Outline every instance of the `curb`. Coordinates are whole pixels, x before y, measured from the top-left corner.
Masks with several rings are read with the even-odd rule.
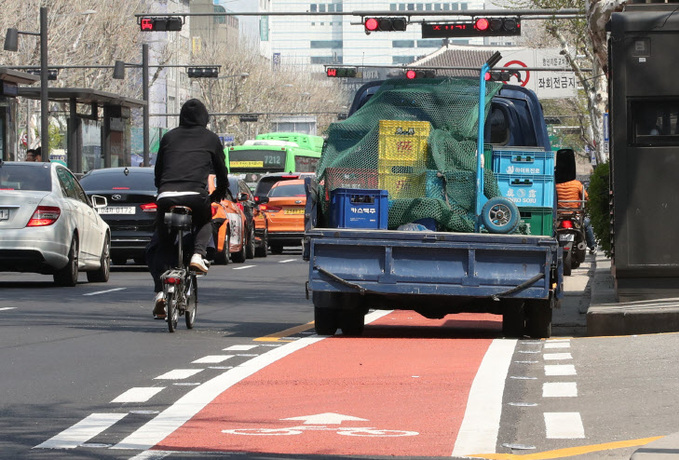
[[[669,460],[679,457],[679,433],[674,433],[649,443],[635,451],[630,458],[630,460]]]

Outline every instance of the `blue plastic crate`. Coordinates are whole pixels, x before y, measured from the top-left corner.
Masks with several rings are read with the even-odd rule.
[[[554,175],[521,175],[497,174],[498,185],[503,196],[508,198],[514,202],[518,207],[551,208],[554,204],[555,190],[554,179]]]
[[[500,174],[523,175],[554,175],[555,160],[553,152],[540,149],[523,148],[519,149],[506,148],[499,150],[493,150],[493,163],[492,168],[495,173]]]
[[[385,190],[357,189],[337,188],[331,192],[330,215],[330,226],[334,228],[355,228],[378,229],[387,229],[388,225],[388,192]]]

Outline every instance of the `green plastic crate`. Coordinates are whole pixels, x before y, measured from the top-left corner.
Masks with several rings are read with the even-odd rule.
[[[519,207],[520,215],[520,224],[526,224],[528,234],[533,235],[540,235],[553,236],[553,208],[543,208]]]

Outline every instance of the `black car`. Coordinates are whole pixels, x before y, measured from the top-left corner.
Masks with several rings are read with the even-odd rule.
[[[88,172],[79,180],[88,197],[94,194],[104,196],[108,199],[108,206],[99,210],[100,215],[109,226],[111,231],[111,258],[114,264],[120,265],[127,263],[127,259],[133,259],[136,264],[145,264],[145,249],[153,234],[157,208],[155,202],[157,194],[157,190],[154,184],[154,167],[116,167],[114,168],[96,169]]]

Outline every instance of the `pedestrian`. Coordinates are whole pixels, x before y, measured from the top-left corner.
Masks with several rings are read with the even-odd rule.
[[[36,150],[34,149],[28,149],[26,153],[25,161],[33,162],[36,161],[35,158],[35,154]]]
[[[39,147],[38,146],[34,151],[34,160],[32,161],[38,162],[42,162],[41,149],[40,145]]]

